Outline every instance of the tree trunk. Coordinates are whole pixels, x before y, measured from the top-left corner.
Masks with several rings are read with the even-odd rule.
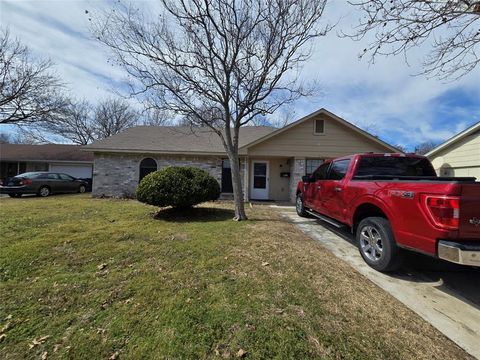
[[[238,151],[231,151],[233,152],[228,152],[231,168],[232,184],[234,197],[235,207],[235,215],[234,220],[240,221],[247,220],[244,205],[244,198],[240,168],[240,163],[238,155]]]

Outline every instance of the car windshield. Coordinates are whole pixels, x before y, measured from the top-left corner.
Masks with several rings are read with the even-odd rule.
[[[427,158],[413,157],[371,157],[366,156],[361,158],[359,165],[356,172],[356,176],[380,175],[407,176],[430,176],[428,177],[436,176],[435,170]]]
[[[20,174],[15,176],[15,178],[22,178],[33,179],[43,173],[37,172],[28,172],[26,173]]]

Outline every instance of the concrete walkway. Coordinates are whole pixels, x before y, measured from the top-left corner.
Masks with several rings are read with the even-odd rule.
[[[389,293],[423,318],[474,357],[480,359],[480,286],[467,286],[472,282],[477,284],[480,280],[480,269],[465,268],[422,256],[414,255],[407,259],[405,267],[401,271],[391,274],[384,274],[371,269],[362,259],[351,235],[348,231],[336,229],[319,220],[298,217],[293,206],[286,206],[270,205],[313,239],[317,240],[335,255],[348,263],[356,270],[368,279]],[[443,280],[445,272],[460,272],[460,278],[457,282],[465,282],[469,299],[462,295],[462,286],[455,288],[447,287]],[[425,263],[433,262],[433,269],[438,266],[446,268],[439,271],[434,271],[430,268],[425,269]],[[423,265],[418,270],[417,261]],[[432,270],[435,276],[431,276]],[[464,275],[462,280],[462,270]]]

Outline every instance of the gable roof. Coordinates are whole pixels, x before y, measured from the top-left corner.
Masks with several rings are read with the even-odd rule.
[[[214,154],[226,154],[221,139],[214,131],[209,128],[198,128],[166,126],[138,126],[127,129],[120,133],[83,147],[86,150],[92,151],[113,152],[162,153],[181,154],[188,153],[209,155]],[[239,142],[240,140],[239,148],[262,137],[276,129],[272,127],[260,126],[245,126],[240,129]]]
[[[93,162],[93,154],[81,151],[81,146],[77,145],[55,144],[42,144],[38,145],[22,144],[0,144],[0,161],[56,161],[89,162]]]
[[[320,115],[326,115],[331,118],[359,134],[377,143],[394,152],[401,152],[400,150],[376,137],[363,130],[358,127],[323,108],[310,114],[282,128],[276,130],[244,146],[245,149],[258,144],[275,136],[283,132],[288,130],[293,127]]]
[[[454,144],[477,131],[480,131],[480,121],[463,131],[452,137],[429,152],[425,154],[425,156],[430,157],[441,151]]]
[[[182,154],[212,155],[226,154],[220,138],[211,128],[200,128],[165,126],[138,126],[127,129],[120,133],[105,139],[96,141],[83,147],[84,150],[96,152],[123,152],[146,153]],[[384,147],[390,151],[397,152],[401,151],[323,108],[279,129],[265,126],[245,126],[240,128],[239,142],[239,152],[242,156],[247,153],[248,148],[269,139],[319,115],[323,114],[347,127],[357,133]]]

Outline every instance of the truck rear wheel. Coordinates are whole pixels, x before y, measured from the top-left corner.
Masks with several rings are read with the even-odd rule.
[[[401,265],[403,258],[401,250],[397,245],[394,238],[390,223],[387,219],[380,217],[369,217],[362,220],[357,227],[356,238],[360,253],[366,263],[377,271],[386,272],[397,270]]]

